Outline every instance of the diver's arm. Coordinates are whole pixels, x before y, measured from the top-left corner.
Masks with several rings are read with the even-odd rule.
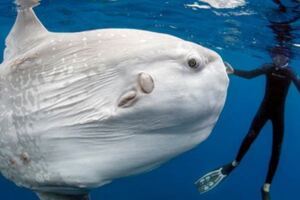
[[[234,75],[248,79],[250,79],[258,76],[267,73],[267,71],[270,67],[267,65],[265,65],[261,67],[253,70],[248,71],[244,70],[234,69],[233,72]]]
[[[299,92],[300,92],[300,80],[298,76],[296,74],[291,68],[289,71],[289,75],[296,87]]]

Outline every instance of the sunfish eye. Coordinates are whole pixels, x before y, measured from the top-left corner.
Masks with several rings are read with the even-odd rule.
[[[189,68],[190,67],[194,69],[198,68],[199,66],[199,64],[195,58],[190,58],[188,61]]]

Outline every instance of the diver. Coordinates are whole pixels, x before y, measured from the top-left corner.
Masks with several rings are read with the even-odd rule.
[[[270,200],[270,187],[278,165],[280,157],[281,149],[284,133],[284,121],[285,103],[289,88],[293,82],[300,93],[300,80],[289,65],[289,60],[293,55],[292,47],[293,45],[293,36],[292,31],[295,29],[290,25],[300,19],[299,2],[293,1],[291,2],[295,2],[295,6],[289,8],[282,4],[280,0],[272,0],[278,5],[279,11],[279,15],[274,18],[276,20],[282,16],[282,21],[274,21],[271,17],[269,27],[273,31],[277,43],[270,49],[268,49],[272,59],[272,63],[266,64],[254,70],[248,71],[233,69],[228,63],[224,63],[227,67],[227,72],[230,74],[249,79],[262,75],[266,75],[266,86],[264,98],[253,120],[247,135],[244,139],[235,160],[230,163],[208,173],[201,178],[195,183],[198,189],[202,193],[207,192],[215,187],[237,167],[264,126],[269,119],[272,122],[273,134],[272,155],[269,164],[268,172],[264,183],[261,189],[262,199],[265,200]],[[289,15],[289,20],[285,17]]]
[[[263,200],[270,200],[270,194],[269,196],[270,187],[278,165],[284,133],[284,114],[286,97],[291,83],[294,83],[300,93],[300,80],[294,72],[288,65],[289,58],[281,53],[272,57],[273,63],[265,64],[259,68],[249,71],[234,69],[227,63],[226,64],[228,74],[233,74],[237,76],[249,79],[262,75],[266,75],[266,84],[265,95],[258,111],[252,123],[247,135],[243,141],[235,160],[219,168],[208,173],[202,177],[195,183],[198,189],[202,193],[207,192],[215,187],[237,167],[253,142],[257,137],[268,120],[272,121],[273,129],[273,137],[272,152],[267,175],[265,182],[261,190]]]

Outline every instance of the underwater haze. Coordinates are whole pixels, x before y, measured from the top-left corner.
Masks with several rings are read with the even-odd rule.
[[[282,12],[272,0],[230,0],[226,1],[218,0],[175,0],[171,1],[129,0],[42,0],[41,5],[35,9],[37,15],[49,31],[60,32],[73,32],[105,28],[132,28],[167,33],[197,43],[214,50],[220,54],[224,60],[232,64],[234,68],[250,70],[270,61],[274,54],[282,53],[290,58],[290,66],[300,75],[300,2],[296,0],[281,1],[286,7],[286,12]],[[91,192],[91,199],[98,200],[170,200],[228,200],[260,200],[260,189],[265,179],[271,152],[272,138],[272,128],[270,122],[264,128],[240,165],[222,184],[215,189],[205,194],[199,194],[193,183],[207,172],[234,159],[242,141],[248,131],[249,127],[263,97],[265,86],[265,76],[249,80],[231,76],[228,96],[224,109],[215,129],[207,140],[194,149],[178,157],[159,168],[144,174],[120,179]],[[293,84],[289,90],[285,113],[285,134],[280,163],[272,185],[271,192],[272,200],[299,199],[300,170],[300,95]],[[0,0],[0,63],[2,62],[5,39],[15,20],[16,14],[16,8],[12,0]],[[38,200],[35,194],[28,190],[17,187],[12,183],[0,176],[0,200]]]

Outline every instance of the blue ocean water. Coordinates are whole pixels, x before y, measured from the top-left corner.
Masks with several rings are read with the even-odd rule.
[[[35,9],[40,19],[49,30],[58,32],[81,31],[92,29],[113,27],[118,28],[135,28],[171,34],[203,45],[216,51],[236,68],[252,69],[272,60],[269,52],[273,53],[279,48],[291,57],[290,64],[299,75],[300,73],[300,21],[297,17],[300,13],[300,3],[296,1],[282,1],[287,7],[287,13],[279,12],[277,5],[270,0],[247,0],[244,5],[229,9],[219,9],[211,7],[202,2],[197,2],[199,6],[189,6],[195,4],[195,0],[180,0],[174,1],[158,0],[154,1],[146,0],[88,0],[84,1],[76,0],[43,0],[41,5]],[[265,77],[248,80],[232,76],[225,108],[216,127],[210,137],[196,148],[180,156],[156,170],[145,174],[121,179],[103,187],[93,191],[91,195],[92,199],[103,199],[118,200],[122,199],[137,200],[160,200],[164,199],[180,200],[184,199],[195,200],[217,200],[221,199],[240,200],[247,200],[260,199],[260,188],[264,181],[271,151],[272,135],[272,129],[270,123],[265,127],[241,164],[224,183],[214,190],[202,195],[198,193],[193,184],[195,180],[207,172],[234,159],[242,140],[246,134],[255,113],[262,99],[265,85]],[[298,191],[300,183],[300,130],[299,116],[300,110],[300,96],[296,88],[291,86],[286,104],[285,135],[280,164],[271,189],[272,200],[299,199]],[[16,15],[16,10],[11,0],[0,0],[0,49],[4,51],[4,40],[14,22]],[[33,200],[38,198],[31,192],[17,187],[12,183],[0,176],[0,200]],[[284,27],[277,24],[288,22]]]

